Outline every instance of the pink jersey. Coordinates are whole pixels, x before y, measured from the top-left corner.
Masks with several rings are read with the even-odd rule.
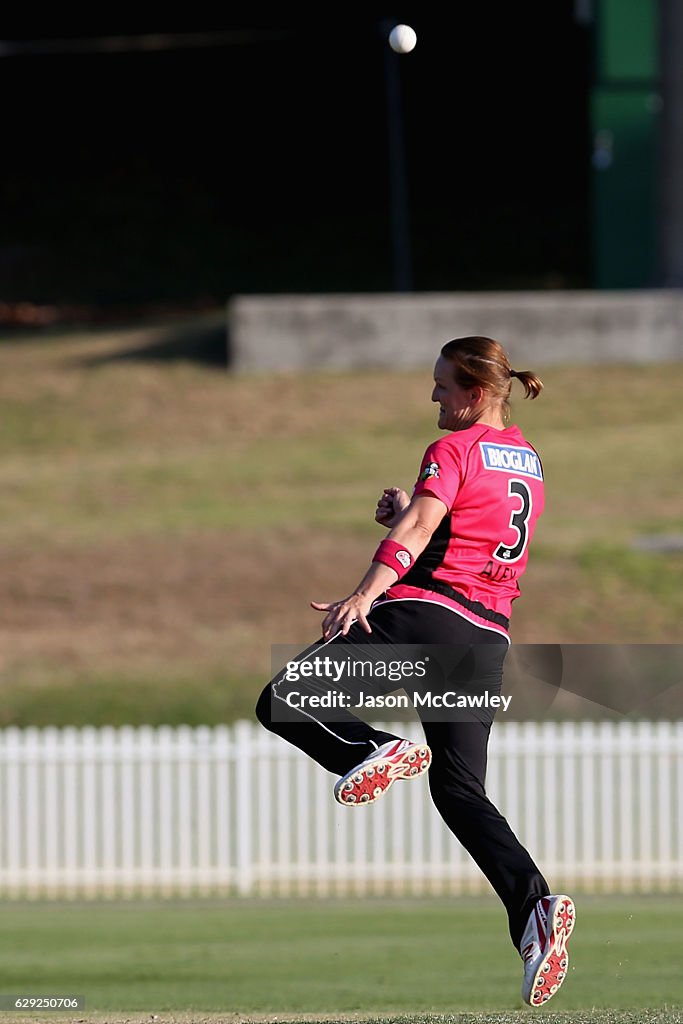
[[[389,589],[387,597],[394,598],[416,596],[416,589],[430,593],[430,598],[450,605],[448,590],[456,591],[450,597],[463,614],[476,623],[493,622],[506,629],[512,602],[519,594],[519,579],[527,566],[529,542],[544,504],[543,472],[540,457],[515,425],[503,430],[476,424],[466,429],[447,434],[430,445],[423,458],[414,495],[434,495],[449,509],[425,550],[399,584]]]

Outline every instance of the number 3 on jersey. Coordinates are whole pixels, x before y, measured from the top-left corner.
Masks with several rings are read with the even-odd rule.
[[[508,526],[517,532],[518,538],[514,546],[508,546],[500,543],[494,552],[494,557],[498,560],[508,563],[514,562],[521,558],[525,550],[528,539],[528,523],[532,508],[532,496],[528,485],[520,479],[511,479],[508,483],[508,496],[520,505],[512,512]]]

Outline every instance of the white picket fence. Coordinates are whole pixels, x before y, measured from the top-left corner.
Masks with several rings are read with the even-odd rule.
[[[245,721],[231,727],[8,729],[0,731],[0,897],[229,894],[453,893],[489,891],[475,865],[442,823],[429,798],[426,780],[396,785],[384,800],[369,808],[341,808],[331,799],[333,777],[280,739]],[[605,891],[676,891],[683,888],[683,722],[501,723],[493,727],[487,790],[540,865],[553,887]],[[420,726],[403,723],[393,730],[421,739]]]

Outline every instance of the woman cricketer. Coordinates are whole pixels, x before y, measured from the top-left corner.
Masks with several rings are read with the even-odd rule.
[[[543,470],[539,456],[515,425],[509,425],[509,399],[513,378],[523,385],[526,397],[537,398],[543,383],[530,371],[513,371],[503,347],[488,337],[464,337],[445,343],[435,364],[432,401],[439,406],[438,428],[446,433],[426,449],[412,496],[397,487],[386,488],[379,500],[375,519],[391,531],[379,546],[363,579],[347,598],[329,603],[311,602],[324,615],[321,640],[299,656],[299,667],[328,651],[353,658],[354,649],[408,645],[448,652],[448,682],[466,693],[500,694],[512,601],[519,595],[519,580],[526,567],[535,524],[543,508]],[[488,707],[431,720],[421,713],[426,743],[418,743],[377,730],[348,711],[360,691],[397,689],[396,682],[373,683],[353,678],[340,684],[346,703],[331,713],[318,705],[330,682],[310,674],[293,683],[281,672],[263,690],[255,713],[263,725],[295,745],[339,778],[334,788],[335,799],[347,806],[369,805],[384,795],[395,780],[410,780],[428,771],[431,796],[443,819],[483,872],[507,909],[511,937],[525,964],[521,996],[532,1006],[545,1005],[568,975],[567,943],[575,922],[574,904],[567,895],[551,895],[545,878],[485,792],[487,744],[494,713]]]

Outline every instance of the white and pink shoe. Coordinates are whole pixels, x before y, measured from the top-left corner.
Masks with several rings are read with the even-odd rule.
[[[567,976],[569,959],[566,946],[575,925],[575,909],[573,901],[567,895],[550,895],[539,899],[531,913],[521,941],[520,951],[524,964],[524,977],[522,987],[522,999],[531,1006],[540,1006],[546,1003],[558,990]]]
[[[430,766],[432,757],[430,747],[424,743],[418,744],[406,739],[397,739],[385,743],[349,772],[337,781],[334,788],[335,800],[346,806],[357,806],[369,804],[375,801],[387,791],[394,781],[401,779],[407,780],[423,774]]]

